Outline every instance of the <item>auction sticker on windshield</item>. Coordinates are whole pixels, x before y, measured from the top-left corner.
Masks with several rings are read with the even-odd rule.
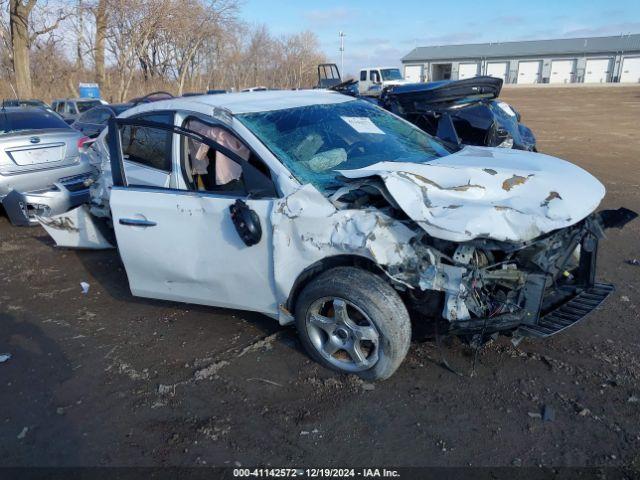
[[[351,117],[341,116],[340,118],[344,121],[359,133],[363,133],[378,134],[384,135],[385,133],[372,122],[370,118],[364,117]]]

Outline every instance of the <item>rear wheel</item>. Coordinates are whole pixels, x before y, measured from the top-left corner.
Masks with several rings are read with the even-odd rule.
[[[367,380],[381,380],[390,377],[405,358],[410,344],[411,334],[410,319],[404,304],[395,290],[385,281],[373,273],[354,267],[338,267],[323,273],[304,288],[297,301],[295,312],[297,328],[303,345],[311,357],[326,367],[344,373],[354,373]]]

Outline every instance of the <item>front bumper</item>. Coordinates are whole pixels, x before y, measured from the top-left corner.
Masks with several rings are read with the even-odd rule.
[[[487,319],[475,319],[471,321],[457,322],[453,324],[450,333],[459,335],[490,334],[509,331],[518,337],[532,337],[545,338],[565,330],[584,319],[601,305],[615,289],[614,285],[603,283],[597,283],[591,286],[565,286],[560,289],[563,296],[563,301],[552,308],[536,311],[535,299],[532,303],[534,308],[528,308],[521,315],[507,314]],[[544,296],[538,296],[541,306],[548,298]]]
[[[622,209],[613,213],[601,213],[599,222],[593,221],[580,228],[581,240],[576,244],[580,246],[579,262],[573,271],[555,275],[541,272],[529,272],[526,277],[526,281],[521,290],[521,309],[516,312],[507,313],[488,318],[478,318],[450,322],[450,333],[461,335],[491,334],[497,332],[510,332],[517,337],[548,337],[569,328],[585,318],[602,304],[614,290],[614,285],[595,282],[598,244],[603,231],[597,232],[598,228],[609,228],[623,225],[633,217],[632,212]],[[569,253],[575,249],[576,243],[570,243],[565,252]]]
[[[581,290],[571,289],[566,290],[571,299],[539,318],[537,322],[524,324],[518,328],[517,333],[523,336],[536,337],[547,337],[558,333],[575,324],[586,317],[593,311],[598,308],[615,289],[613,285],[602,283],[597,283],[592,286]]]
[[[45,189],[22,193],[14,190],[4,197],[2,204],[11,222],[18,226],[32,226],[38,224],[36,217],[41,216],[47,217],[63,213],[82,204],[90,202],[90,186],[93,181],[91,173],[88,173],[61,178],[50,187]]]

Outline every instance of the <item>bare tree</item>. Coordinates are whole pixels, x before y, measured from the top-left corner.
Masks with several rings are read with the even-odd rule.
[[[170,0],[149,0],[145,2],[140,2],[136,0],[114,0],[114,4],[109,17],[107,32],[107,48],[112,55],[119,75],[117,86],[116,98],[120,101],[124,101],[128,92],[139,65],[139,61],[149,46],[154,35],[161,30],[165,19],[171,15],[171,11],[175,6]]]
[[[238,0],[187,0],[181,1],[177,0],[181,7],[178,14],[166,25],[167,33],[167,43],[170,49],[172,69],[178,84],[178,95],[183,93],[186,79],[189,74],[193,75],[198,72],[194,60],[207,39],[216,37],[223,24],[235,20],[238,7]]]
[[[31,12],[35,6],[36,0],[28,0],[26,4],[21,0],[10,0],[10,9],[9,7],[12,59],[17,92],[19,97],[26,98],[32,98],[32,89],[29,53],[30,42],[29,33],[29,19]]]
[[[0,95],[11,95],[11,85],[20,77],[20,96],[37,96],[45,99],[76,94],[77,82],[93,75],[100,85],[104,97],[115,102],[155,90],[167,90],[179,94],[189,89],[197,91],[213,88],[236,89],[261,85],[276,88],[300,88],[316,85],[316,64],[324,61],[315,35],[309,32],[275,38],[267,26],[244,24],[239,17],[239,0],[0,0],[0,36]]]
[[[37,0],[9,0],[9,18],[11,38],[11,46],[12,60],[17,92],[20,97],[27,98],[32,97],[32,87],[30,61],[30,49],[33,43],[38,37],[55,31],[68,14],[60,7],[51,20],[51,12],[45,2],[42,8],[42,22],[37,25],[33,24],[31,17],[37,4]]]
[[[95,12],[95,52],[94,56],[96,80],[102,87],[105,82],[105,45],[107,30],[107,0],[99,0]]]

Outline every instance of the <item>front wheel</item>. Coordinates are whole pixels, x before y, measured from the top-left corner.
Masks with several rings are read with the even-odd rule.
[[[382,380],[391,376],[403,361],[408,351],[411,338],[411,327],[409,315],[404,304],[395,290],[380,277],[363,269],[352,267],[337,267],[325,272],[309,283],[303,290],[296,303],[295,314],[297,327],[301,341],[310,356],[326,367],[344,373],[353,373],[367,380]]]

